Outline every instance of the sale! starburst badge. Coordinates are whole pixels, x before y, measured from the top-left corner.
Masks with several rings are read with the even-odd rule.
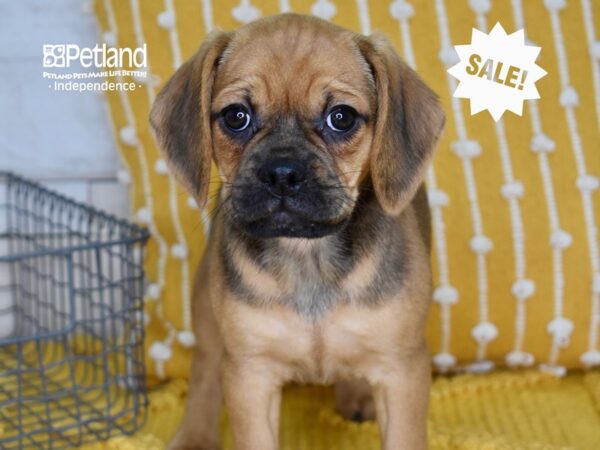
[[[488,34],[473,28],[471,44],[454,46],[461,60],[447,71],[460,81],[454,93],[454,97],[470,99],[471,115],[475,114],[487,109],[497,122],[507,109],[522,116],[523,100],[536,99],[540,97],[534,82],[546,75],[546,71],[535,63],[541,48],[525,44],[525,39],[523,29],[508,35],[498,22]]]

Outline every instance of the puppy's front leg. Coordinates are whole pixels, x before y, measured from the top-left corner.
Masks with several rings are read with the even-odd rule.
[[[279,416],[281,397],[281,386],[273,380],[273,375],[253,362],[239,362],[226,357],[222,365],[222,378],[224,398],[227,409],[233,437],[234,450],[278,450],[278,441]]]
[[[219,435],[219,419],[222,401],[221,386],[219,379],[219,363],[222,350],[218,348],[212,348],[210,352],[203,352],[200,348],[196,353],[192,363],[187,404],[182,424],[178,432],[168,446],[169,450],[220,450]]]
[[[387,373],[373,384],[373,389],[377,419],[381,435],[383,450],[427,450],[427,415],[431,375],[429,358],[427,352],[423,351],[414,357],[407,358],[398,364],[392,371]]]
[[[196,324],[197,347],[192,362],[186,411],[180,429],[168,446],[168,450],[220,450],[219,421],[222,402],[222,393],[219,370],[224,351],[224,346],[211,305],[207,288],[209,284],[206,277],[207,273],[203,264],[199,270],[194,292],[195,302],[194,308]]]

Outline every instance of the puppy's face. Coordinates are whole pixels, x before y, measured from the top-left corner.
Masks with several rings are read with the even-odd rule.
[[[229,219],[256,238],[293,237],[316,238],[332,233],[344,224],[352,213],[361,183],[368,177],[382,207],[390,214],[397,214],[413,196],[442,127],[443,117],[435,96],[399,58],[386,40],[361,36],[318,19],[295,15],[283,15],[257,21],[233,33],[218,33],[211,35],[193,58],[181,67],[158,96],[150,117],[161,148],[179,178],[201,203],[206,199],[211,159],[216,162],[223,184],[223,206]]]
[[[375,84],[369,67],[359,51],[351,33],[311,21],[293,21],[284,27],[274,22],[244,29],[233,37],[219,63],[216,75],[211,109],[214,156],[225,184],[224,191],[229,200],[232,219],[249,233],[259,237],[319,237],[335,231],[351,214],[357,194],[358,182],[365,168],[371,146],[376,98]]]

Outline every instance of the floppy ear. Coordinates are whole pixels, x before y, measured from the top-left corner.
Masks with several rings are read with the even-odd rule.
[[[375,80],[377,91],[377,115],[374,138],[370,158],[370,168],[372,181],[378,201],[388,214],[396,215],[409,203],[420,185],[444,124],[445,118],[435,93],[427,87],[414,70],[401,60],[388,40],[380,36],[366,38],[362,37],[358,40],[359,49],[371,67]]]
[[[195,54],[176,71],[157,96],[151,110],[150,121],[162,154],[178,180],[196,199],[201,206],[206,200],[211,169],[212,145],[210,109],[212,89],[219,58],[229,41],[229,34],[217,30],[209,35]]]

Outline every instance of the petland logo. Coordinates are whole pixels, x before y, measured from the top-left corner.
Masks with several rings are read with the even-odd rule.
[[[134,49],[125,47],[119,48],[97,44],[93,47],[82,47],[76,44],[44,44],[42,65],[44,69],[57,69],[57,71],[43,71],[43,78],[54,81],[47,86],[56,91],[132,91],[142,86],[133,81],[141,83],[147,82],[147,44]],[[64,70],[72,67],[79,69],[92,69],[87,71],[71,72]],[[97,81],[83,81],[94,79]]]
[[[88,68],[93,66],[97,68],[121,68],[126,67],[145,68],[147,60],[147,48],[146,44],[133,50],[130,48],[119,48],[109,47],[104,43],[101,47],[97,44],[94,48],[82,47],[76,44],[67,44],[49,45],[45,44],[43,47],[43,67],[48,68],[66,68],[70,67],[72,62],[76,61],[83,67]]]

